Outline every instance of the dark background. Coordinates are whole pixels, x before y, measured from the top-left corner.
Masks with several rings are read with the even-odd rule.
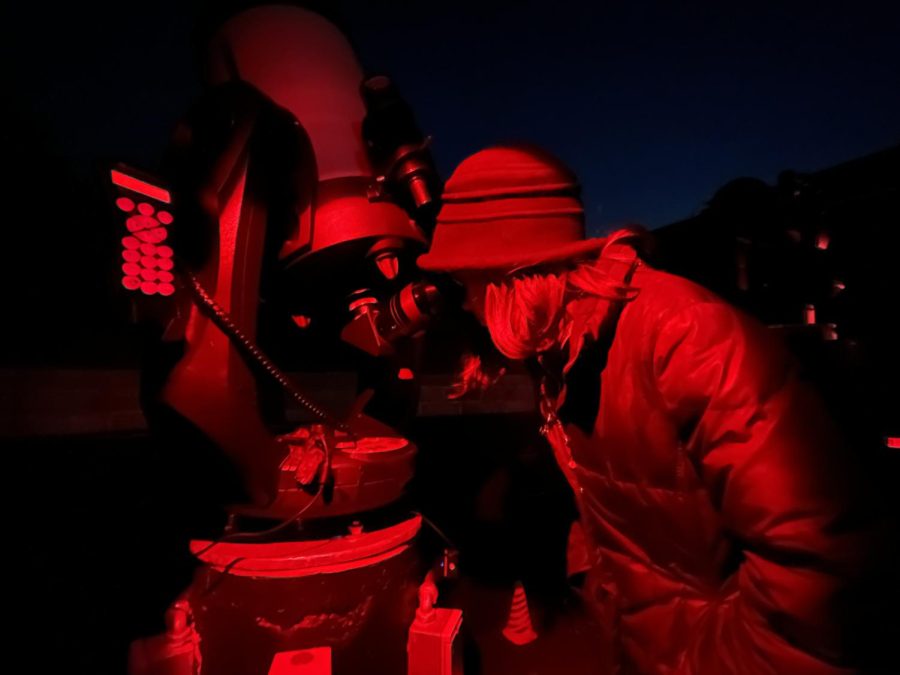
[[[900,8],[890,2],[614,3],[548,2],[312,2],[351,36],[367,69],[390,73],[414,107],[445,178],[462,158],[490,143],[520,138],[542,144],[572,165],[582,179],[592,235],[634,220],[655,228],[682,221],[668,236],[692,273],[716,256],[729,261],[735,233],[709,238],[744,210],[738,198],[730,211],[703,209],[720,187],[743,175],[773,183],[786,168],[811,173],[888,148],[900,141]],[[129,323],[130,305],[118,282],[118,224],[111,219],[101,170],[114,160],[154,169],[175,123],[201,91],[196,48],[208,27],[239,3],[163,1],[148,3],[5,4],[0,25],[4,215],[0,289],[5,317],[0,346],[0,370],[22,374],[4,379],[3,407],[29,409],[24,392],[35,368],[136,369],[140,337]],[[17,572],[10,580],[18,646],[38,672],[57,670],[121,673],[128,641],[160,630],[162,610],[191,575],[184,540],[219,518],[203,460],[141,434],[45,437],[37,427],[30,438],[12,438],[2,429],[7,512],[14,525],[6,538]],[[785,182],[778,197],[803,192],[802,208],[779,204],[752,212],[774,230],[760,239],[763,251],[777,251],[784,279],[752,297],[790,299],[785,308],[767,300],[760,313],[777,309],[766,323],[789,323],[810,300],[804,288],[781,290],[812,268],[825,280],[844,270],[864,321],[836,318],[851,341],[821,343],[817,335],[798,335],[823,388],[856,400],[847,410],[889,411],[884,396],[873,406],[871,381],[888,390],[880,358],[890,335],[878,318],[896,304],[879,279],[869,280],[866,248],[877,250],[879,266],[891,264],[883,237],[896,229],[896,193],[884,177],[897,166],[895,153],[823,182]],[[442,462],[425,467],[422,480],[434,477],[433,514],[467,552],[467,570],[486,579],[538,578],[562,560],[521,545],[523,531],[558,538],[571,509],[547,459],[521,438],[534,424],[528,417],[474,415],[420,420],[417,434],[424,444],[442,444]],[[54,421],[90,392],[69,384],[53,389]],[[813,242],[824,223],[845,247],[833,247],[824,263]],[[707,279],[721,292],[732,281],[725,264]],[[848,389],[833,364],[867,376]],[[779,237],[794,228],[800,233],[786,248]],[[760,254],[757,268],[770,269],[772,257]],[[876,336],[879,348],[856,356]],[[37,388],[34,400],[45,404],[50,395]],[[880,441],[882,431],[872,423],[867,433]]]
[[[573,165],[584,183],[590,231],[596,233],[629,221],[656,227],[696,214],[721,184],[742,175],[770,181],[783,169],[813,171],[880,150],[900,140],[900,53],[896,2],[583,3],[565,0],[554,2],[313,2],[350,34],[366,68],[390,73],[414,106],[424,131],[432,135],[439,165],[445,177],[462,158],[485,145],[507,139],[528,139],[545,146]],[[219,18],[244,2],[5,3],[0,27],[3,97],[0,131],[8,175],[4,180],[5,252],[0,283],[9,324],[0,353],[4,363],[134,363],[134,357],[121,325],[128,312],[115,283],[116,245],[98,170],[111,160],[155,169],[175,122],[201,92],[196,55],[200,37]]]

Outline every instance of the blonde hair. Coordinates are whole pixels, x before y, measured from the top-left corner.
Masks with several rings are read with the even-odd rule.
[[[568,348],[567,371],[575,361],[588,335],[595,339],[613,316],[613,310],[636,296],[637,290],[610,274],[610,264],[636,264],[636,254],[631,246],[620,246],[625,243],[631,244],[640,234],[632,230],[623,230],[612,234],[598,258],[589,261],[571,262],[553,267],[516,272],[498,282],[488,284],[485,299],[485,321],[495,346],[510,359],[522,359],[539,354],[556,346]],[[632,255],[620,257],[614,251],[630,251]]]

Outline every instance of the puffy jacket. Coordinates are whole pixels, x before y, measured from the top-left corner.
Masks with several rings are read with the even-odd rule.
[[[854,672],[841,664],[842,596],[864,550],[863,539],[850,526],[851,481],[831,427],[816,395],[800,380],[786,351],[767,329],[706,290],[686,280],[639,264],[631,281],[640,293],[622,310],[600,379],[599,404],[587,396],[592,409],[575,421],[563,418],[571,458],[566,471],[578,498],[590,565],[583,590],[605,631],[602,647],[615,656],[617,672],[692,675],[746,674],[819,675]]]

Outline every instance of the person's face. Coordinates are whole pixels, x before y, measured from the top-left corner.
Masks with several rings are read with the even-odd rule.
[[[464,287],[464,294],[463,309],[473,314],[481,324],[485,326],[485,304],[486,290],[489,283],[498,280],[498,275],[494,273],[489,273],[482,271],[461,271],[453,274],[454,278]]]

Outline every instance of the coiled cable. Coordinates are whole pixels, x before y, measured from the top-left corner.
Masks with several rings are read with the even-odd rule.
[[[252,361],[264,372],[273,379],[298,403],[326,424],[336,429],[349,433],[349,426],[344,422],[335,418],[299,390],[294,384],[234,322],[230,316],[209,294],[200,282],[192,273],[185,271],[184,276],[189,283],[189,287],[201,307],[205,309],[209,317],[224,333],[247,359]]]

